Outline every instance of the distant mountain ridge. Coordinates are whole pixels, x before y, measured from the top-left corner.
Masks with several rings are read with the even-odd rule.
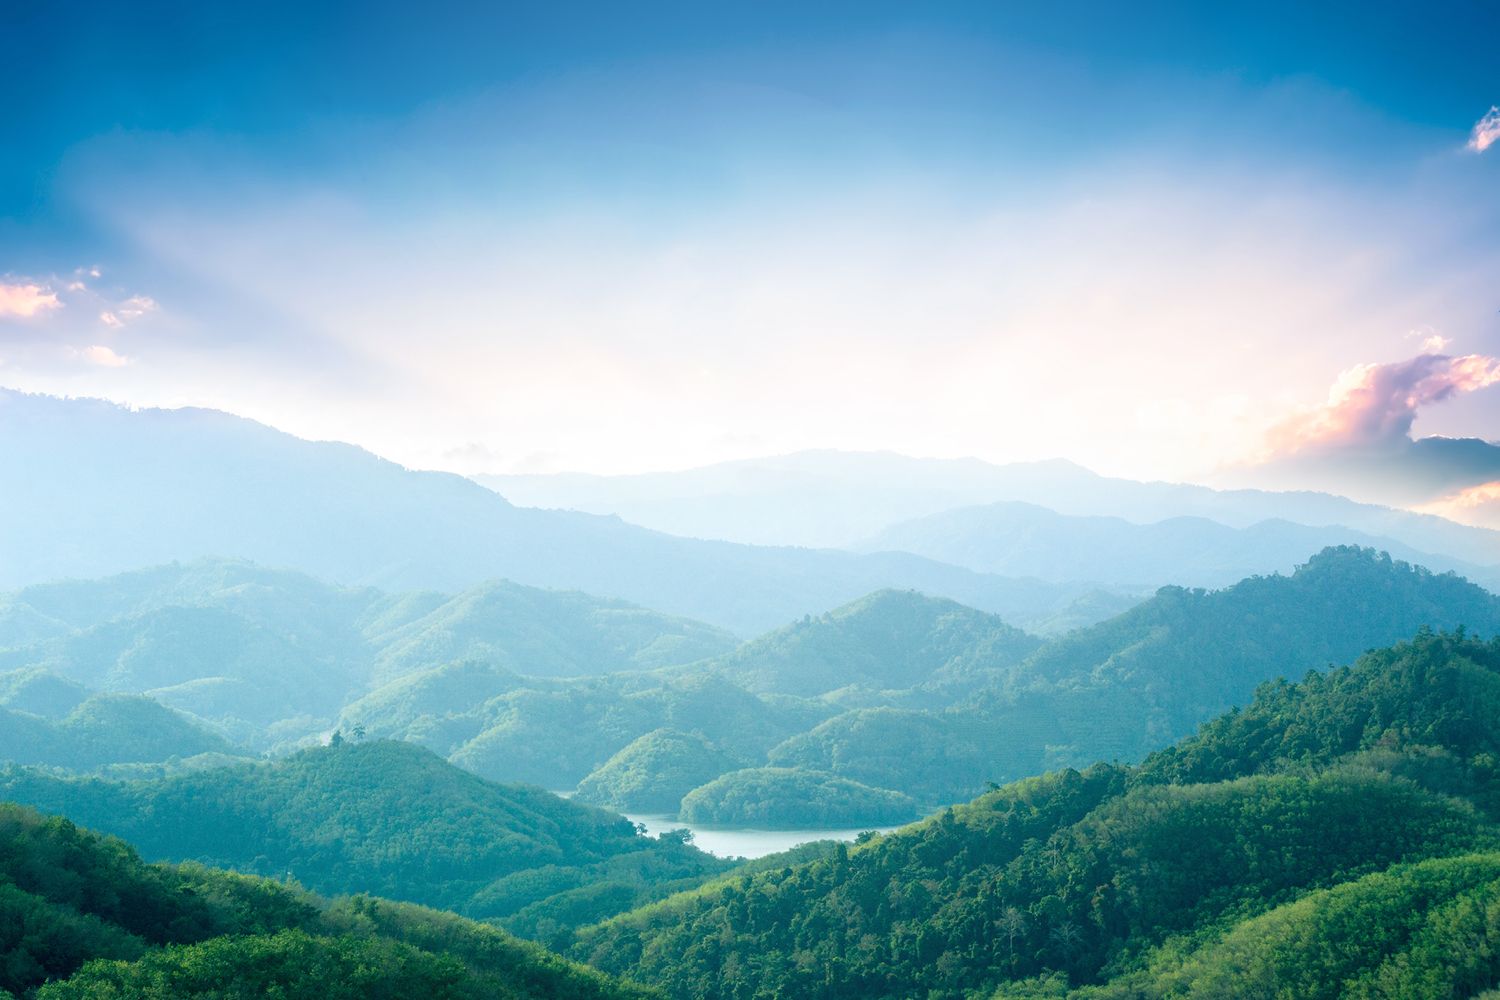
[[[1453,571],[1492,589],[1500,589],[1500,569],[1414,548],[1353,529],[1336,526],[1313,527],[1281,519],[1259,521],[1244,527],[1233,527],[1199,516],[1180,516],[1141,525],[1118,517],[1063,515],[1034,504],[1004,501],[981,506],[958,508],[896,524],[853,547],[857,551],[906,551],[983,572],[1055,580],[1089,578],[1116,585],[1173,584],[1184,586],[1222,587],[1254,575],[1291,571],[1311,554],[1331,546],[1350,545],[1385,550],[1393,557],[1440,572]]]
[[[470,480],[444,473],[410,471],[349,445],[301,440],[254,422],[212,410],[132,410],[100,400],[67,400],[0,390],[0,587],[18,587],[67,577],[98,576],[208,556],[240,557],[268,566],[286,566],[341,584],[455,592],[495,579],[619,598],[662,612],[686,615],[748,636],[809,613],[818,613],[883,587],[917,588],[1002,614],[1016,625],[1051,619],[1094,588],[991,577],[908,554],[864,555],[783,547],[758,547],[674,537],[607,517],[518,507]]]
[[[958,508],[1008,501],[1038,505],[1068,516],[1111,516],[1143,525],[1177,517],[1201,517],[1238,529],[1273,519],[1314,527],[1337,526],[1392,541],[1413,549],[1486,565],[1500,564],[1500,531],[1468,527],[1435,516],[1357,502],[1326,493],[1223,490],[1188,484],[1137,481],[1101,476],[1064,459],[996,465],[976,459],[920,459],[887,452],[845,452],[824,450],[729,462],[681,471],[605,477],[574,474],[479,476],[473,477],[517,503],[617,515],[638,524],[679,535],[756,543],[839,547],[858,546],[892,525]],[[1155,583],[1185,582],[1158,578]]]

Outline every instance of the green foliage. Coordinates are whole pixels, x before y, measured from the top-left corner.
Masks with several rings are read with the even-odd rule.
[[[326,728],[348,702],[377,684],[460,659],[481,662],[492,670],[546,677],[590,675],[681,664],[727,652],[737,641],[728,632],[691,620],[653,612],[619,601],[495,581],[454,596],[426,593],[387,595],[373,589],[330,586],[298,573],[269,570],[234,560],[210,559],[129,573],[100,580],[55,582],[0,596],[0,669],[14,672],[0,679],[0,705],[60,716],[57,706],[82,700],[82,688],[146,695],[212,724],[246,746],[271,747]],[[401,725],[376,713],[380,732],[391,733]],[[461,710],[476,708],[478,691],[469,694]]]
[[[815,618],[806,618],[754,640],[708,665],[751,690],[816,697],[850,687],[877,692],[956,688],[990,678],[1015,665],[1041,645],[1041,641],[1009,625],[996,616],[946,600],[907,591],[883,590]]]
[[[739,826],[774,829],[809,829],[891,825],[912,821],[918,814],[916,803],[906,795],[885,789],[876,789],[845,778],[792,769],[767,767],[732,771],[688,793],[681,801],[680,816],[684,821],[706,825]]]
[[[1500,972],[1487,936],[1497,915],[1496,859],[1427,863],[1500,847],[1489,805],[1500,781],[1489,744],[1500,727],[1500,701],[1489,697],[1500,670],[1500,644],[1423,632],[1413,643],[1371,654],[1352,668],[1296,685],[1268,685],[1250,707],[1205,726],[1201,734],[1135,768],[1105,765],[1014,783],[924,822],[817,861],[718,881],[579,932],[572,954],[605,969],[659,984],[675,997],[959,997],[999,989],[1005,997],[1061,996],[1097,988],[1109,996],[1413,997],[1467,995],[1494,983]],[[1447,889],[1411,896],[1430,881]]]
[[[1191,733],[1200,723],[1249,700],[1260,683],[1351,660],[1366,650],[1399,641],[1424,627],[1454,629],[1465,626],[1482,634],[1500,633],[1500,599],[1453,575],[1435,575],[1366,549],[1334,548],[1318,554],[1291,576],[1256,577],[1215,593],[1164,587],[1154,598],[1109,621],[1048,642],[1020,666],[960,704],[937,711],[874,714],[859,711],[837,717],[771,751],[772,764],[836,773],[873,785],[900,789],[925,801],[950,801],[975,795],[989,781],[1001,781],[1061,766],[1083,766],[1095,760],[1136,760]]]
[[[289,876],[325,894],[367,891],[485,917],[509,918],[525,906],[544,902],[550,893],[513,896],[504,891],[512,877],[536,868],[568,871],[563,891],[585,884],[611,887],[613,906],[589,910],[578,918],[593,921],[724,870],[728,864],[687,846],[643,837],[622,817],[566,801],[535,787],[496,785],[451,766],[429,752],[407,744],[346,742],[342,746],[314,749],[268,764],[242,765],[130,783],[57,777],[16,768],[0,779],[0,794],[128,839],[151,859],[196,861],[278,878]]]
[[[123,695],[96,695],[80,702],[60,718],[50,719],[24,712],[0,709],[0,760],[86,770],[117,764],[164,761],[204,754],[229,754],[234,750],[223,738],[183,715],[146,698]]]
[[[361,897],[329,905],[298,890],[265,880],[188,865],[177,867],[146,864],[124,843],[14,805],[0,805],[0,995],[34,995],[42,1000],[132,998],[393,997],[600,999],[647,996],[490,927],[411,906]]]
[[[659,614],[622,601],[598,598],[576,592],[546,591],[502,581],[485,584],[460,594],[425,615],[381,637],[382,648],[375,658],[374,678],[379,682],[438,664],[458,660],[478,660],[533,677],[593,675],[682,664],[722,654],[737,644],[730,632],[687,619]]]
[[[745,765],[744,758],[725,753],[700,734],[662,728],[652,731],[632,741],[579,783],[573,798],[626,812],[652,814],[675,814],[684,795],[726,773]]]
[[[1084,995],[1101,1000],[1226,997],[1272,1000],[1290,996],[1312,1000],[1360,1000],[1470,996],[1500,979],[1500,954],[1493,944],[1500,929],[1500,855],[1486,854],[1441,859],[1395,868],[1314,893],[1234,925],[1197,948],[1165,947],[1152,955],[1146,968]]]

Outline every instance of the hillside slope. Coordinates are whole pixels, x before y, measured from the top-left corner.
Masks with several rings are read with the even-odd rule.
[[[64,815],[78,823],[126,838],[149,859],[198,862],[266,876],[291,877],[323,893],[368,892],[488,918],[514,918],[529,906],[566,908],[578,919],[597,918],[645,900],[677,881],[687,884],[724,869],[726,863],[680,843],[643,837],[623,817],[569,802],[535,787],[489,783],[409,744],[379,742],[312,749],[269,764],[250,764],[138,782],[71,779],[15,768],[0,775],[0,797]]]
[[[1041,641],[1009,625],[998,617],[953,602],[916,593],[886,590],[872,594],[820,616],[793,623],[747,643],[708,664],[696,668],[716,671],[750,690],[816,697],[849,688],[875,692],[951,687],[995,677],[1041,647]]]
[[[1248,699],[1259,683],[1350,660],[1368,649],[1387,645],[1426,626],[1437,629],[1467,628],[1484,635],[1500,633],[1500,598],[1456,576],[1433,574],[1368,550],[1338,547],[1320,553],[1291,575],[1252,578],[1216,592],[1164,588],[1148,602],[1108,621],[1050,641],[1017,667],[958,706],[935,713],[864,707],[833,718],[773,749],[771,764],[835,773],[873,786],[900,789],[928,801],[955,801],[978,792],[987,781],[1003,781],[1065,765],[1083,766],[1094,760],[1137,760],[1191,732],[1199,724]]]
[[[1309,982],[1296,996],[1337,996],[1350,976],[1375,984],[1421,973],[1429,984],[1413,992],[1360,993],[1385,996],[1462,996],[1500,981],[1500,960],[1491,949],[1434,964],[1432,958],[1465,952],[1476,914],[1482,928],[1500,867],[1495,807],[1500,800],[1500,643],[1423,632],[1417,639],[1298,685],[1268,685],[1247,710],[1225,716],[1139,768],[1104,765],[1020,781],[926,821],[810,864],[721,881],[582,931],[573,953],[599,966],[659,984],[675,997],[958,997],[999,990],[1002,996],[1063,996],[1072,987],[1109,983],[1109,996],[1272,996],[1254,985]],[[1378,907],[1350,907],[1350,893],[1382,901]],[[1360,881],[1389,868],[1385,884]],[[1303,937],[1297,926],[1322,928]]]
[[[360,897],[330,903],[278,883],[191,866],[147,865],[124,843],[14,805],[0,806],[0,994],[61,1000],[139,997],[314,996],[337,1000],[426,996],[458,1000],[544,998],[551,1000],[642,1000],[650,993],[611,980],[490,927],[413,906]]]

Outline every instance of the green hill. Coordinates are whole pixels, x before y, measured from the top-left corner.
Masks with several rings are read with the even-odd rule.
[[[330,903],[279,883],[191,866],[146,865],[127,844],[14,805],[0,804],[0,994],[55,1000],[118,998],[324,997],[339,1000],[425,996],[463,1000],[485,998],[604,1000],[647,997],[647,991],[623,985],[492,928],[414,906],[359,897]]]
[[[506,582],[492,582],[466,591],[421,617],[383,636],[381,650],[374,661],[377,682],[454,660],[482,660],[533,678],[593,675],[686,663],[722,654],[738,644],[729,632],[684,618],[662,615],[621,601],[596,598],[581,593],[545,591]]]
[[[16,763],[84,770],[93,770],[110,765],[161,762],[207,754],[231,754],[235,751],[227,741],[188,718],[149,699],[122,695],[97,695],[86,699],[60,718],[51,719],[25,712],[0,709],[0,759]]]
[[[1245,704],[1259,683],[1350,660],[1368,649],[1389,645],[1423,628],[1453,629],[1465,626],[1482,634],[1500,633],[1500,599],[1456,576],[1434,574],[1368,550],[1341,548],[1322,551],[1291,576],[1256,577],[1216,592],[1165,588],[1147,602],[1111,620],[1048,642],[1019,666],[958,705],[936,712],[852,712],[836,717],[770,751],[771,764],[834,773],[880,787],[895,788],[931,801],[953,801],[979,792],[987,781],[1003,781],[1061,766],[1083,766],[1095,760],[1139,760],[1236,704]]]
[[[637,738],[662,728],[699,733],[739,762],[761,760],[770,747],[830,715],[828,706],[789,698],[753,694],[717,675],[703,672],[627,673],[598,678],[558,679],[522,678],[484,663],[450,664],[387,684],[345,708],[341,726],[362,725],[370,734],[419,742],[463,767],[493,780],[524,781],[554,789],[571,789]]]
[[[1500,643],[1423,632],[1416,640],[1297,685],[1267,684],[1248,708],[1228,714],[1137,768],[1103,765],[1019,781],[927,821],[812,863],[718,882],[581,931],[572,953],[603,968],[659,984],[676,997],[867,997],[1056,996],[1106,987],[1108,996],[1339,996],[1347,979],[1366,983],[1365,996],[1461,996],[1495,984],[1500,971],[1492,952],[1465,945],[1494,912],[1495,859],[1422,863],[1497,850],[1500,745]],[[1368,915],[1357,897],[1371,888]]]
[[[783,768],[752,768],[727,773],[688,793],[681,801],[680,816],[684,821],[706,825],[739,826],[766,829],[809,829],[892,825],[911,821],[919,815],[915,801],[900,793],[871,787],[836,776]]]
[[[992,677],[1015,665],[1042,645],[1041,641],[1009,625],[996,616],[946,600],[908,591],[882,590],[815,618],[805,618],[750,642],[708,666],[750,690],[815,697],[848,688],[884,691],[953,687]]]
[[[263,750],[291,744],[330,728],[343,708],[385,683],[460,659],[541,677],[582,676],[676,665],[722,654],[737,641],[721,629],[607,599],[493,581],[456,596],[419,592],[389,595],[373,589],[332,586],[295,572],[272,570],[236,560],[204,559],[85,581],[62,581],[0,595],[0,671],[45,672],[80,689],[144,695],[197,717],[241,744]],[[0,688],[0,697],[20,708],[23,695],[14,680]],[[45,697],[66,699],[67,692],[57,689]],[[400,728],[382,719],[383,732]],[[464,711],[479,704],[469,696]]]
[[[574,793],[574,800],[605,806],[625,812],[652,814],[676,814],[685,794],[746,763],[744,759],[724,752],[700,734],[660,728],[636,738],[582,780]]]
[[[727,864],[681,843],[642,837],[623,817],[566,801],[535,787],[489,783],[409,744],[379,742],[312,749],[271,763],[234,766],[131,783],[71,778],[14,768],[0,776],[0,797],[68,816],[73,821],[125,838],[150,859],[194,861],[277,878],[290,876],[323,893],[369,892],[486,918],[507,919],[534,905],[528,926],[537,925],[549,906],[566,907],[574,920],[597,919],[723,870]],[[588,906],[569,896],[586,887]]]

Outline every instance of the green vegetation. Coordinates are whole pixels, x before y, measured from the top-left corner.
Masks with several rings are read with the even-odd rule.
[[[834,773],[878,787],[895,788],[926,801],[953,801],[975,795],[986,783],[1099,760],[1135,760],[1190,733],[1197,725],[1247,700],[1259,683],[1350,660],[1368,649],[1391,644],[1425,627],[1451,629],[1467,626],[1482,634],[1500,633],[1500,599],[1455,576],[1432,574],[1365,549],[1341,548],[1322,551],[1290,577],[1252,578],[1215,593],[1164,587],[1154,598],[1111,620],[1048,642],[999,682],[948,708],[929,712],[848,713],[794,738],[769,753],[771,764]]]
[[[675,997],[956,997],[1000,991],[999,996],[1175,997],[1466,996],[1498,982],[1493,949],[1462,943],[1488,940],[1500,912],[1499,847],[1500,643],[1423,631],[1415,641],[1363,657],[1353,668],[1263,687],[1249,708],[1228,714],[1136,768],[1107,764],[1019,781],[921,823],[808,863],[722,879],[579,932],[572,954],[600,967],[660,985]]]
[[[831,715],[831,707],[803,700],[755,695],[712,673],[624,674],[566,681],[522,680],[488,666],[459,663],[411,677],[379,689],[345,710],[342,726],[363,725],[369,734],[418,741],[467,769],[495,780],[524,781],[555,789],[571,789],[637,738],[662,728],[700,734],[735,759],[735,767],[762,759],[771,746]]]
[[[708,665],[749,690],[815,697],[851,688],[874,692],[949,689],[995,678],[1041,646],[1041,641],[1003,622],[1000,618],[950,601],[907,591],[882,590],[816,618],[806,618],[754,640]]]
[[[422,592],[388,595],[372,589],[329,586],[298,573],[271,570],[232,560],[200,560],[94,580],[46,584],[0,596],[0,669],[13,671],[0,684],[0,705],[53,715],[97,690],[143,695],[190,714],[242,745],[262,749],[293,743],[330,726],[345,706],[381,683],[464,659],[535,677],[583,676],[682,664],[729,651],[737,640],[724,630],[612,600],[496,582],[452,597]],[[471,710],[479,703],[470,695],[461,708]]]
[[[16,768],[0,776],[0,795],[127,839],[151,859],[198,862],[276,878],[291,877],[322,893],[368,892],[497,920],[531,934],[550,935],[562,927],[597,920],[726,870],[728,864],[676,840],[644,838],[622,817],[560,799],[536,787],[494,785],[409,744],[345,742],[342,746],[312,749],[272,763],[234,766],[132,782],[69,778]]]
[[[233,748],[221,737],[186,717],[147,698],[118,695],[98,695],[85,699],[56,720],[25,712],[0,709],[0,760],[84,770],[125,763],[160,762],[206,754],[229,754]],[[29,684],[26,692],[33,695],[39,685]]]
[[[550,998],[554,1000],[601,1000],[649,996],[489,927],[414,906],[359,897],[329,903],[284,884],[188,865],[177,867],[146,864],[123,842],[81,830],[70,822],[12,805],[0,805],[0,994],[54,999],[173,998],[328,997]]]
[[[900,793],[872,788],[844,778],[784,768],[755,768],[730,772],[687,794],[681,801],[680,816],[684,821],[707,825],[744,826],[766,829],[827,828],[892,825],[911,821],[919,815],[915,801]]]
[[[687,793],[744,764],[744,759],[723,752],[702,735],[660,728],[635,739],[579,783],[573,799],[628,812],[647,814],[675,814]]]
[[[1209,935],[1208,942],[1196,948],[1178,941],[1153,953],[1145,969],[1081,994],[1095,1000],[1149,999],[1174,997],[1304,998],[1308,1000],[1354,1000],[1470,996],[1500,981],[1500,955],[1491,945],[1500,929],[1500,853],[1439,859],[1397,867],[1314,893]],[[1021,995],[1002,988],[997,997]]]
[[[485,584],[456,596],[420,618],[379,637],[382,648],[375,658],[376,682],[455,660],[479,660],[532,677],[560,677],[603,674],[688,663],[724,653],[738,643],[729,632],[691,620],[662,615],[621,601],[601,599],[576,592],[549,592],[502,581]]]

